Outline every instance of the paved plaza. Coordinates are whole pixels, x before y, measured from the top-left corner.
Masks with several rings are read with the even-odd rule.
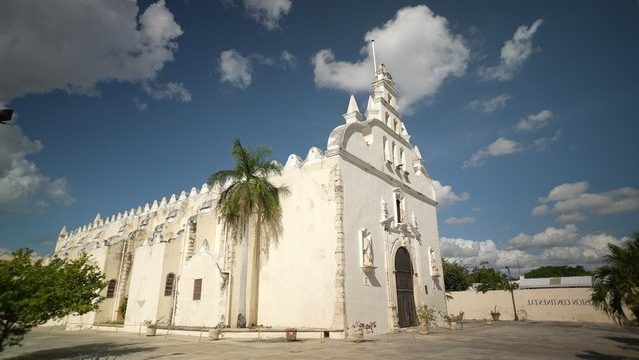
[[[405,331],[397,334],[368,336],[364,343],[355,343],[348,341],[331,339],[327,340],[311,339],[289,342],[284,339],[254,340],[226,339],[212,341],[202,338],[176,335],[149,337],[128,333],[84,331],[67,331],[43,328],[37,329],[28,334],[22,347],[11,347],[0,354],[0,359],[94,359],[96,353],[104,357],[109,354],[109,359],[322,359],[353,359],[357,358],[376,359],[525,359],[639,359],[639,329],[622,330],[610,325],[526,321],[517,323],[504,321],[488,326],[478,322],[465,323],[463,330],[436,329],[428,336],[419,335],[412,331]]]

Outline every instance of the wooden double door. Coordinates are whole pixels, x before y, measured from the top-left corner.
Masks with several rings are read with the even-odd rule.
[[[414,274],[410,256],[406,248],[400,247],[397,252],[395,258],[395,269],[397,296],[397,308],[400,327],[409,327],[418,325],[414,296],[413,281],[413,274]]]

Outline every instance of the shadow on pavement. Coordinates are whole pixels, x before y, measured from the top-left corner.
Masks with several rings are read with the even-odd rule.
[[[110,358],[123,355],[146,351],[153,351],[158,347],[150,347],[136,346],[136,344],[120,344],[112,342],[101,342],[89,344],[43,350],[36,351],[9,358],[11,360],[44,359],[55,360],[81,358],[94,358],[97,354],[101,357],[109,356]]]
[[[628,346],[623,347],[626,349],[630,349],[639,351],[639,338],[624,337],[618,336],[606,336],[606,340],[607,339],[620,343],[628,345]]]
[[[639,358],[635,357],[623,356],[611,355],[605,354],[595,351],[585,351],[583,352],[575,355],[577,359],[608,360],[624,360],[639,359]]]

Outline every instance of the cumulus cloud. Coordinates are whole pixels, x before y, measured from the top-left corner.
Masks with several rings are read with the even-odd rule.
[[[547,204],[542,204],[535,207],[531,210],[531,215],[534,216],[541,216],[546,214],[550,210]]]
[[[479,77],[485,80],[495,80],[502,81],[511,80],[518,72],[533,51],[532,40],[533,36],[539,27],[543,23],[543,19],[538,19],[533,24],[528,27],[524,25],[518,27],[512,39],[506,41],[501,50],[500,61],[499,65],[491,67],[483,67],[479,69]]]
[[[473,223],[477,220],[476,219],[475,217],[450,217],[443,221],[447,224],[462,224]]]
[[[522,232],[507,242],[510,249],[521,249],[547,247],[554,246],[571,244],[578,238],[578,228],[573,224],[569,224],[562,228],[547,227],[544,231],[533,235],[529,235]]]
[[[437,201],[439,206],[444,208],[452,205],[458,202],[462,202],[466,201],[470,199],[470,195],[466,192],[460,194],[454,193],[452,186],[448,185],[444,185],[439,181],[433,179],[433,184],[435,191]]]
[[[246,88],[251,85],[253,67],[249,58],[243,56],[236,50],[232,49],[221,52],[217,70],[221,73],[221,82],[226,82],[233,86],[240,88]]]
[[[192,100],[192,95],[190,91],[185,87],[183,83],[170,82],[166,84],[151,84],[146,81],[143,85],[144,90],[148,95],[157,100],[161,100],[166,99],[175,100],[187,103]]]
[[[574,222],[586,220],[589,214],[611,214],[634,211],[639,208],[639,190],[631,187],[625,187],[606,192],[598,193],[586,193],[590,186],[585,180],[580,182],[561,184],[552,189],[547,196],[539,198],[538,203],[541,203],[534,208],[544,206],[548,209],[552,208],[553,213],[559,214],[558,221],[563,222]]]
[[[380,27],[373,28],[364,35],[365,44],[360,51],[363,58],[357,62],[337,61],[332,50],[326,48],[316,53],[313,60],[315,83],[319,88],[332,88],[349,92],[358,91],[368,91],[373,80],[373,60],[369,45],[371,40],[375,40],[378,63],[383,61],[392,74],[400,93],[400,106],[408,107],[427,96],[434,95],[446,79],[452,76],[460,76],[465,73],[469,57],[469,51],[461,36],[451,33],[446,18],[434,14],[428,7],[422,5],[400,9],[393,18]]]
[[[464,169],[472,167],[478,167],[483,165],[488,158],[508,155],[523,151],[521,144],[515,141],[501,137],[489,145],[480,149],[472,155],[470,159],[465,161],[463,165]]]
[[[74,94],[93,95],[97,93],[96,87],[99,82],[141,82],[155,79],[157,74],[166,64],[174,59],[174,53],[178,47],[176,40],[183,32],[163,0],[153,3],[141,13],[135,1],[123,0],[100,1],[84,3],[79,7],[76,1],[67,0],[53,1],[21,0],[0,1],[0,27],[11,31],[0,31],[0,100],[6,101],[31,93],[45,93],[58,89]]]
[[[249,15],[268,30],[274,30],[279,28],[281,19],[291,11],[292,7],[292,0],[244,0],[244,5],[246,10]]]
[[[560,129],[555,132],[555,134],[551,137],[545,137],[539,138],[534,140],[533,143],[535,147],[538,151],[542,151],[546,150],[549,146],[556,142],[560,140],[562,135],[562,130]]]
[[[471,101],[468,105],[468,107],[474,110],[480,110],[486,113],[491,113],[497,110],[505,107],[507,102],[511,97],[510,95],[504,93],[490,99],[484,99]]]
[[[279,57],[275,59],[261,54],[252,54],[245,56],[235,49],[222,51],[218,63],[218,71],[220,74],[220,81],[237,88],[244,89],[248,88],[252,83],[254,69],[256,65],[274,66],[278,66],[285,69],[291,69],[295,67],[295,56],[286,50],[282,51]]]
[[[471,266],[477,266],[483,261],[488,261],[490,265],[499,268],[507,266],[513,268],[519,266],[522,272],[544,265],[584,265],[590,267],[594,267],[602,264],[603,256],[607,254],[607,243],[622,245],[628,238],[619,238],[606,234],[588,234],[580,236],[571,229],[563,229],[545,230],[541,233],[533,235],[522,235],[531,237],[537,246],[524,249],[514,249],[509,243],[506,248],[501,248],[492,240],[476,240],[442,237],[440,243],[443,256]],[[547,240],[544,246],[542,240]],[[563,236],[557,234],[563,232]]]
[[[74,200],[70,194],[66,180],[62,178],[54,180],[42,174],[34,162],[27,160],[27,156],[35,154],[42,150],[43,144],[38,140],[32,141],[24,134],[18,125],[0,126],[0,214],[24,213],[42,210],[51,201],[67,204],[71,204]]]
[[[524,131],[529,132],[540,129],[546,126],[548,122],[553,116],[553,112],[547,109],[545,109],[536,114],[531,114],[524,118],[520,120],[516,127],[515,126],[516,131],[522,132]]]

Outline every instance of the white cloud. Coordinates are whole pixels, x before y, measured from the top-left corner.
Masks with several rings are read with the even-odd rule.
[[[510,95],[504,93],[490,99],[484,99],[471,101],[468,105],[470,109],[476,110],[480,110],[486,113],[491,113],[497,110],[505,107],[507,102],[511,97]]]
[[[561,138],[562,134],[562,130],[560,129],[555,132],[555,134],[551,137],[544,137],[536,139],[532,142],[538,151],[543,151],[549,147],[552,144],[556,142]]]
[[[443,221],[447,224],[462,224],[473,223],[477,220],[476,219],[475,217],[450,217]]]
[[[187,103],[192,100],[192,95],[190,91],[185,87],[183,83],[170,82],[166,84],[162,85],[156,84],[151,84],[146,81],[143,85],[144,90],[148,95],[157,100],[161,100],[166,99],[176,100]]]
[[[176,40],[183,32],[163,0],[151,5],[140,14],[135,1],[119,0],[88,2],[79,6],[77,2],[69,0],[50,1],[24,0],[0,1],[0,14],[7,14],[2,19],[2,27],[11,30],[0,32],[0,68],[2,80],[0,84],[0,99],[6,101],[31,93],[45,93],[58,89],[74,94],[95,95],[97,84],[101,82],[141,82],[154,79],[167,62],[171,62],[178,45]]]
[[[587,181],[581,181],[583,182],[571,183],[565,183],[557,186],[552,189],[546,197],[540,198],[540,202],[546,202],[564,200],[574,198],[583,193],[590,187]]]
[[[458,202],[462,202],[466,201],[470,199],[470,195],[466,192],[458,194],[453,191],[452,186],[446,185],[442,185],[441,181],[433,180],[433,184],[435,191],[436,197],[439,207],[444,208],[452,205]]]
[[[383,61],[392,74],[400,93],[400,106],[408,107],[427,96],[433,95],[448,77],[464,75],[469,57],[469,51],[461,36],[450,33],[448,22],[444,17],[435,15],[427,6],[420,6],[402,8],[396,13],[395,17],[384,24],[369,31],[364,36],[365,44],[359,51],[364,58],[357,62],[337,61],[332,50],[326,49],[316,52],[313,62],[316,87],[331,88],[350,92],[357,91],[369,91],[373,76],[373,60],[369,45],[371,40],[375,40],[378,63]]]
[[[145,102],[140,101],[136,98],[133,99],[133,100],[135,104],[136,108],[139,112],[143,112],[147,110],[148,108],[148,104]]]
[[[522,232],[508,241],[509,248],[514,249],[519,249],[521,250],[529,248],[537,248],[571,244],[578,238],[578,228],[573,224],[569,224],[562,228],[547,227],[544,231],[533,235],[529,235]]]
[[[464,169],[471,167],[478,167],[484,165],[488,157],[498,157],[513,154],[523,150],[521,143],[501,137],[486,147],[480,148],[477,152],[472,155],[470,159],[465,161],[463,165]]]
[[[230,50],[222,51],[218,63],[218,71],[220,74],[220,82],[225,82],[235,87],[242,89],[248,88],[252,83],[253,72],[256,65],[273,66],[277,66],[284,69],[294,69],[296,60],[295,56],[287,50],[282,51],[279,57],[275,59],[261,54],[251,54],[247,56],[243,56],[237,49],[231,49]]]
[[[53,180],[41,173],[35,163],[26,159],[28,155],[36,154],[42,150],[43,146],[39,140],[33,141],[28,138],[16,124],[11,126],[0,126],[0,214],[21,213],[37,211],[43,209],[49,201],[53,201],[68,204],[74,201],[69,192],[66,180],[62,178]]]
[[[281,53],[280,57],[283,67],[293,69],[296,67],[296,57],[291,53],[287,50],[283,50]]]
[[[243,89],[251,85],[253,67],[249,58],[243,56],[236,50],[232,49],[221,52],[218,68],[221,75],[221,82],[227,82],[231,85]]]
[[[548,229],[537,235],[538,239],[545,238],[552,239],[546,243],[549,247],[536,252],[531,252],[531,249],[502,249],[492,240],[475,241],[467,239],[442,237],[440,242],[443,256],[471,266],[477,266],[482,261],[487,261],[495,268],[502,269],[506,266],[513,268],[520,267],[522,273],[537,267],[547,265],[584,265],[588,267],[594,267],[602,264],[603,256],[607,254],[607,244],[612,243],[620,246],[628,238],[618,238],[605,234],[588,234],[580,237],[572,231],[566,231],[566,237],[542,235],[546,233]],[[563,243],[561,247],[550,244]],[[556,232],[563,229],[555,229]]]
[[[517,73],[527,59],[533,53],[532,39],[539,26],[543,23],[543,19],[538,19],[533,24],[528,27],[524,25],[518,27],[512,39],[506,41],[501,50],[500,61],[499,65],[492,67],[483,67],[479,69],[479,76],[485,80],[495,80],[502,81],[511,80]]]
[[[292,0],[244,0],[244,5],[246,10],[249,15],[268,30],[274,30],[279,28],[281,19],[291,11],[292,7]]]
[[[524,118],[520,120],[515,129],[520,132],[524,131],[529,132],[540,129],[546,126],[548,122],[553,116],[553,112],[547,109],[545,109],[536,114],[531,114]]]
[[[583,182],[561,184],[552,189],[547,196],[539,198],[539,203],[547,207],[552,206],[552,212],[559,214],[558,221],[563,222],[573,222],[586,220],[589,214],[611,214],[634,211],[639,208],[639,190],[631,187],[625,187],[607,192],[599,193],[587,193],[589,186],[588,182],[582,181]],[[535,209],[541,206],[540,204]]]
[[[531,214],[533,216],[541,216],[546,214],[547,212],[548,214],[549,209],[548,205],[544,204],[542,204],[537,206],[532,209]]]

